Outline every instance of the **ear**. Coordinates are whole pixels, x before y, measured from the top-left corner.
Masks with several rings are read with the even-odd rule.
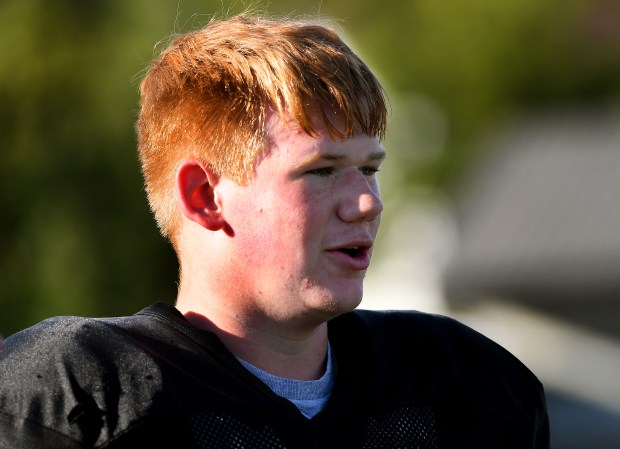
[[[216,231],[228,227],[221,215],[221,208],[217,201],[215,194],[214,187],[217,183],[219,177],[210,170],[197,161],[189,160],[183,162],[177,171],[176,184],[177,201],[182,212],[187,218],[212,231]]]

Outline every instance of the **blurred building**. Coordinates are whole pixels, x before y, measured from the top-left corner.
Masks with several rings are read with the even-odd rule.
[[[538,374],[548,390],[554,449],[620,448],[620,116],[595,110],[531,116],[514,122],[488,141],[483,156],[467,173],[454,209],[457,236],[453,254],[443,275],[444,297],[450,310],[515,352]]]

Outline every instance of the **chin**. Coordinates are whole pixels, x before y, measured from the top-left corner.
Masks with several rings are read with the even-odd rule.
[[[353,310],[359,306],[362,300],[362,293],[361,288],[359,291],[351,292],[352,291],[344,292],[334,292],[325,305],[328,310],[334,314],[334,316]]]
[[[326,315],[331,318],[352,310],[358,307],[362,300],[363,294],[363,286],[361,282],[349,282],[347,283],[339,282],[338,285],[321,285],[315,284],[312,286],[310,294],[306,296],[306,305],[311,309],[315,311]]]

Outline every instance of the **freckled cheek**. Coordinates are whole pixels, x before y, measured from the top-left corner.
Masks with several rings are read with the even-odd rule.
[[[274,217],[277,221],[272,228],[275,233],[273,242],[274,248],[278,248],[280,263],[302,264],[307,262],[308,257],[319,249],[321,245],[321,240],[324,234],[326,223],[323,215],[317,207],[321,200],[318,196],[301,195],[288,199],[287,206]]]
[[[301,246],[302,225],[299,216],[293,208],[282,208],[286,203],[284,198],[280,201],[262,201],[257,197],[255,202],[248,202],[243,209],[239,209],[235,220],[237,247],[243,254],[247,263],[268,265],[281,265],[291,261],[295,251]]]
[[[333,220],[336,215],[332,206],[334,194],[328,194],[324,191],[316,193],[312,192],[308,193],[302,197],[302,216],[297,224],[297,229],[304,248],[305,254],[311,263],[315,258],[320,257],[326,245],[330,243],[328,239],[333,238],[333,233],[334,229],[330,228],[337,220]]]
[[[246,261],[255,265],[271,264],[273,268],[282,266],[303,264],[309,253],[319,247],[327,225],[326,212],[332,196],[323,189],[316,191],[300,184],[292,187],[277,185],[251,191],[235,204],[235,213],[232,225],[239,243],[237,247],[241,250]]]

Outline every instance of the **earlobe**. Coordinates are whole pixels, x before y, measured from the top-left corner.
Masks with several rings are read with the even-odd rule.
[[[178,169],[176,181],[177,199],[181,211],[187,218],[212,231],[216,231],[228,227],[221,215],[221,210],[215,195],[214,187],[217,183],[218,177],[210,170],[197,161],[185,161]]]

